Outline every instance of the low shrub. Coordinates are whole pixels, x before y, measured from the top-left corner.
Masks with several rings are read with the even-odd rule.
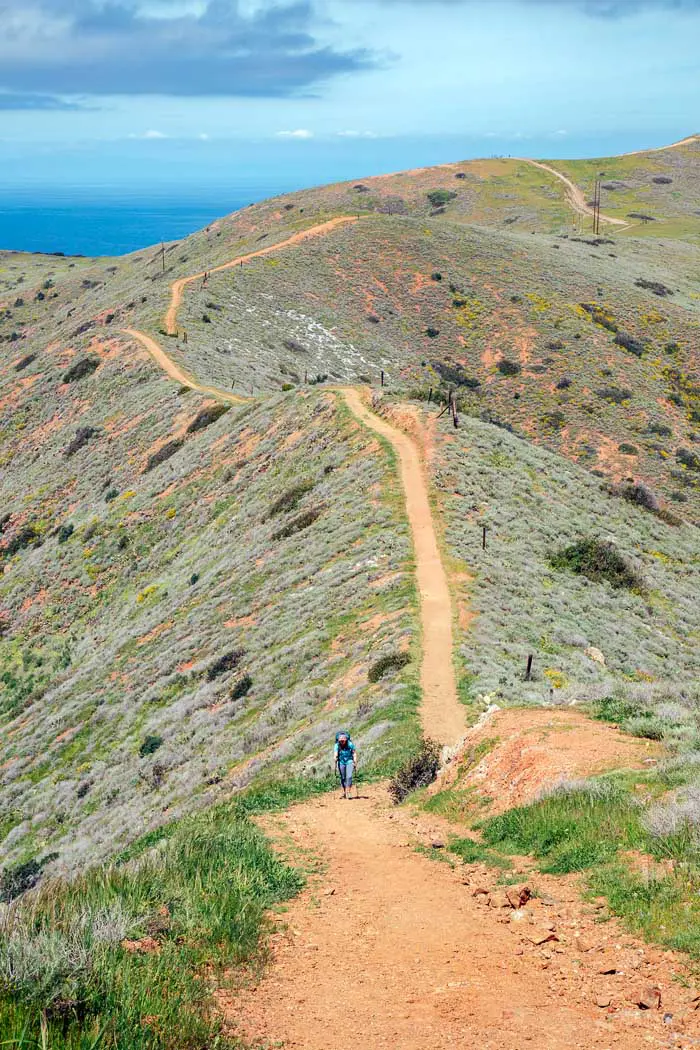
[[[656,176],[652,178],[652,182],[659,185],[667,185],[672,184],[673,180],[670,176]]]
[[[424,739],[417,754],[410,758],[395,774],[389,782],[389,793],[395,804],[401,803],[409,794],[434,782],[437,776],[440,766],[441,747],[438,743],[430,739]]]
[[[591,318],[593,322],[611,332],[616,333],[618,330],[618,326],[614,319],[606,308],[596,303],[581,303],[580,306]]]
[[[647,433],[665,437],[669,437],[673,436],[673,432],[671,428],[664,424],[652,422],[647,427]]]
[[[32,546],[39,546],[42,541],[41,534],[34,524],[29,523],[21,527],[8,543],[3,551],[7,556],[12,556],[22,550]]]
[[[431,360],[430,363],[432,367],[444,382],[456,386],[464,386],[470,389],[476,389],[481,386],[480,381],[474,377],[468,375],[464,370],[464,366],[459,363],[453,365],[437,360]]]
[[[223,403],[216,403],[218,404],[203,407],[187,427],[187,433],[195,433],[211,425],[230,410],[231,406]]]
[[[253,680],[249,674],[244,674],[233,686],[229,694],[230,700],[237,700],[247,695],[253,686]]]
[[[674,294],[672,290],[660,282],[656,281],[652,281],[642,278],[638,278],[635,282],[636,286],[649,291],[660,297],[672,296]]]
[[[549,561],[556,570],[568,570],[578,575],[582,575],[594,582],[607,582],[616,589],[625,588],[639,592],[643,587],[642,580],[627,560],[622,556],[613,543],[587,537],[555,553]]]
[[[426,195],[431,205],[436,208],[445,205],[457,197],[457,192],[444,189],[437,189],[428,192]]]
[[[658,512],[660,504],[654,493],[647,486],[640,482],[624,486],[619,490],[619,494],[628,501],[647,510],[654,512]]]
[[[556,383],[556,389],[563,390],[568,389],[572,384],[572,380],[567,377],[563,377]]]
[[[181,438],[177,438],[165,443],[149,457],[143,473],[147,473],[170,458],[181,449],[185,441]]]
[[[627,388],[622,388],[611,386],[598,389],[595,392],[598,397],[602,399],[618,405],[632,398],[632,391]]]
[[[78,428],[75,435],[68,445],[64,450],[64,454],[68,459],[85,446],[90,439],[95,436],[98,432],[96,428],[88,426]]]
[[[59,544],[63,544],[73,535],[74,527],[72,523],[64,524],[59,527],[56,534]]]
[[[401,652],[397,652],[383,656],[372,665],[368,672],[368,679],[371,683],[375,683],[388,674],[401,669],[410,662],[410,657],[408,653]]]
[[[209,666],[206,673],[206,677],[208,681],[212,681],[223,674],[236,668],[245,654],[243,649],[236,649],[228,652],[216,659],[214,663]]]
[[[30,353],[22,358],[20,361],[18,361],[14,367],[16,372],[19,372],[23,370],[36,360],[37,355],[34,353]]]
[[[542,424],[545,430],[554,431],[558,431],[564,428],[567,422],[566,417],[561,411],[557,410],[542,416]]]
[[[618,331],[614,338],[613,342],[638,357],[642,357],[645,350],[645,344],[639,340],[636,339],[628,333],[623,331]]]
[[[266,516],[266,520],[282,513],[286,513],[296,509],[305,494],[313,489],[314,485],[313,480],[307,479],[297,484],[283,493],[271,506]]]
[[[46,865],[56,858],[57,854],[49,854],[40,859],[33,858],[10,868],[3,869],[0,879],[0,903],[10,903],[37,885]]]
[[[287,538],[311,526],[321,515],[325,508],[322,506],[317,506],[309,509],[296,517],[277,530],[272,535],[272,539],[274,540]]]
[[[522,369],[520,364],[506,358],[501,358],[497,365],[498,370],[502,375],[510,377],[515,376],[521,373]]]
[[[297,340],[292,338],[287,338],[283,340],[283,347],[291,352],[303,354],[308,353],[308,348]]]
[[[143,740],[139,748],[139,754],[142,758],[148,756],[156,752],[163,745],[163,740],[161,736],[148,734]]]
[[[62,383],[69,383],[77,381],[95,372],[100,364],[99,358],[90,356],[81,359],[72,365],[64,374],[62,378]]]
[[[695,453],[690,450],[681,447],[676,452],[676,458],[683,466],[692,471],[696,472],[700,472],[700,457]]]
[[[618,449],[621,454],[634,456],[638,455],[638,451],[637,447],[629,443],[623,442],[618,447]]]
[[[431,326],[426,328],[425,334],[430,338],[436,338],[440,334],[440,330]]]

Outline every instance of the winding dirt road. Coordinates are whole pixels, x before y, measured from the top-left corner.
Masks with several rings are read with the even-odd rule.
[[[177,335],[177,314],[186,286],[203,278],[206,273],[212,274],[230,269],[251,260],[303,242],[310,239],[327,234],[337,227],[359,221],[356,216],[341,216],[294,234],[285,240],[237,257],[206,271],[202,271],[177,280],[171,286],[171,300],[164,319],[164,326],[168,335]]]
[[[522,161],[547,172],[555,177],[564,184],[566,191],[566,198],[570,206],[576,213],[593,218],[594,210],[587,202],[583,191],[571,180],[561,172],[547,164],[527,158],[518,158]],[[628,227],[630,222],[600,213],[600,221],[609,224],[624,227]]]

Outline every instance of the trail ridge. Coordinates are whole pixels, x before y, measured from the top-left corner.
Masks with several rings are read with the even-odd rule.
[[[424,734],[451,748],[460,742],[466,730],[465,711],[458,698],[453,665],[453,608],[445,570],[438,545],[425,475],[416,443],[410,436],[370,410],[356,389],[346,387],[342,392],[349,407],[358,420],[390,442],[398,456],[407,515],[413,539],[416,578],[420,603],[422,658],[421,663],[421,685],[422,691],[421,718]]]

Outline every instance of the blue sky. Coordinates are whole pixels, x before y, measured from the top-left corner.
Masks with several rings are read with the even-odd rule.
[[[464,157],[499,153],[550,156],[596,155],[670,141],[700,129],[700,0],[0,0],[0,182],[6,185],[86,184],[95,187],[150,180],[197,185],[268,178],[273,189]]]

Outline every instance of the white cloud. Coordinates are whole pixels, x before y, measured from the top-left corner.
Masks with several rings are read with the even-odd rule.
[[[200,141],[208,141],[210,138],[209,134],[204,132],[202,132],[197,136]]]
[[[338,137],[353,138],[359,138],[372,139],[379,138],[377,134],[371,131],[346,130],[337,132]]]
[[[277,137],[289,139],[310,139],[314,137],[314,133],[310,130],[306,129],[297,129],[293,130],[286,130],[277,132]]]
[[[131,133],[128,137],[134,139],[153,140],[166,139],[168,136],[162,132],[152,129],[140,134]]]

